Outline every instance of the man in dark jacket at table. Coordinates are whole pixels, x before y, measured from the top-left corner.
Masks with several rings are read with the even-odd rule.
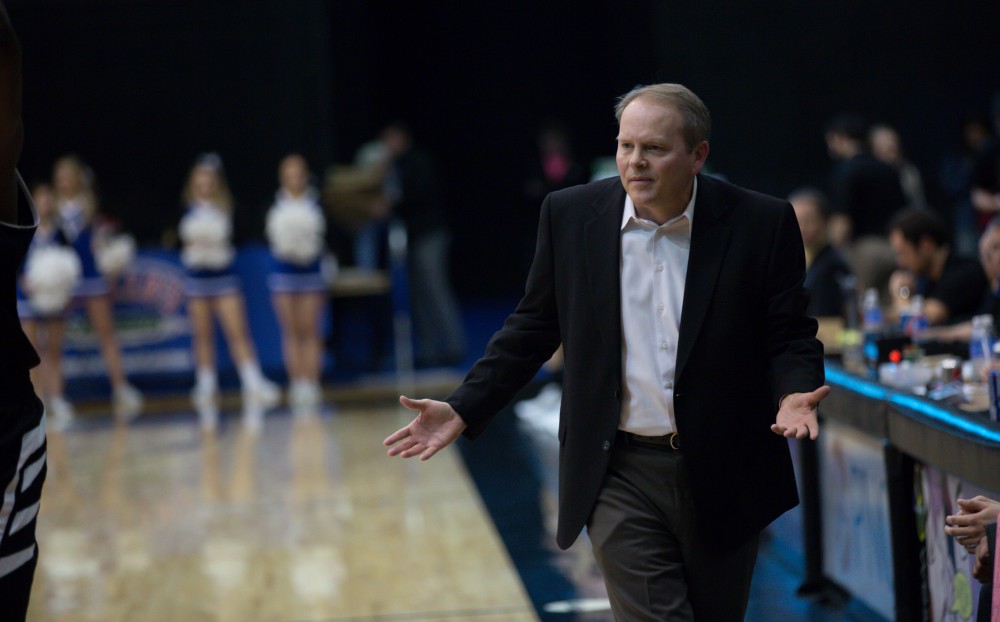
[[[809,291],[809,303],[807,307],[807,314],[814,318],[827,317],[844,317],[845,312],[844,279],[852,274],[850,268],[840,252],[830,244],[827,235],[828,209],[825,196],[819,190],[807,187],[796,190],[788,198],[795,212],[802,236],[806,257],[806,274],[804,286]]]

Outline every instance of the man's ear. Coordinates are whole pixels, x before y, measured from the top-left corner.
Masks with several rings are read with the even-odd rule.
[[[700,173],[707,159],[710,150],[708,141],[702,141],[694,148],[695,162],[692,172],[692,175],[696,175]]]

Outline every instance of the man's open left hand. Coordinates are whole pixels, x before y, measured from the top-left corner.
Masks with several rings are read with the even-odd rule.
[[[780,405],[775,422],[771,427],[772,432],[790,438],[803,439],[807,437],[814,441],[818,436],[818,424],[817,409],[819,402],[829,395],[831,388],[825,385],[809,393],[793,393],[784,397]]]

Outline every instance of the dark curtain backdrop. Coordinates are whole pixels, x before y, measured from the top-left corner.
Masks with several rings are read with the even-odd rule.
[[[74,151],[93,165],[99,181],[103,208],[145,242],[154,243],[179,217],[178,195],[186,171],[197,152],[211,149],[222,154],[239,204],[242,239],[260,238],[261,217],[274,191],[276,161],[289,150],[303,151],[318,172],[332,163],[345,162],[389,120],[406,119],[419,141],[438,158],[448,191],[448,208],[455,236],[452,270],[458,291],[465,296],[509,295],[519,290],[524,270],[513,261],[539,206],[524,202],[521,189],[535,149],[535,131],[544,120],[560,118],[571,129],[580,161],[613,154],[616,128],[611,110],[615,97],[640,82],[684,82],[702,96],[714,114],[711,168],[743,185],[781,196],[802,183],[825,184],[829,164],[821,135],[825,123],[835,112],[851,111],[896,125],[932,191],[940,157],[957,144],[959,120],[969,111],[985,114],[993,92],[1000,87],[1000,2],[909,3],[845,0],[822,2],[678,2],[635,0],[588,2],[425,2],[278,0],[196,2],[188,0],[7,0],[24,47],[27,142],[22,167],[31,178],[45,178],[56,155]]]

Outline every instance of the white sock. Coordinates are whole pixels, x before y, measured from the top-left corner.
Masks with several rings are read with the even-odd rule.
[[[196,372],[196,386],[202,390],[215,392],[217,386],[217,378],[215,370],[210,367],[199,367]]]

